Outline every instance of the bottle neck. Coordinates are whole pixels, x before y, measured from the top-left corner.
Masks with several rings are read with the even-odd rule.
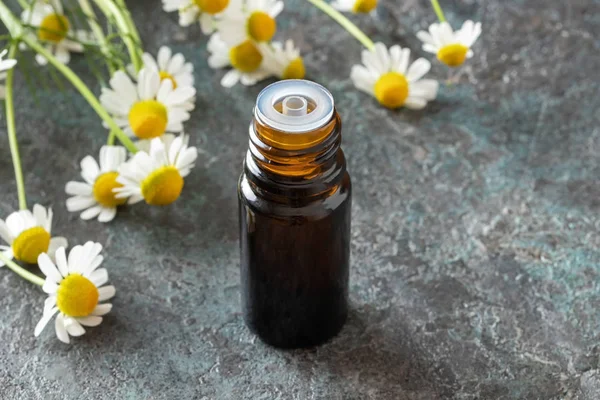
[[[298,133],[289,133],[274,129],[263,123],[259,118],[255,118],[249,129],[249,148],[246,159],[245,166],[246,173],[250,181],[258,188],[267,192],[289,196],[295,196],[301,191],[301,195],[316,195],[336,188],[346,169],[344,155],[340,148],[341,142],[341,119],[335,112],[333,117],[327,124],[313,131]]]

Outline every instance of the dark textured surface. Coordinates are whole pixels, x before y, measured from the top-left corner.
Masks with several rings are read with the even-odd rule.
[[[117,289],[113,311],[103,324],[68,346],[59,342],[49,328],[36,340],[32,332],[41,312],[45,295],[4,268],[0,273],[0,398],[15,399],[344,399],[436,400],[441,399],[567,399],[594,400],[600,398],[599,188],[600,110],[600,2],[588,0],[443,1],[454,26],[469,17],[483,22],[484,32],[457,84],[443,87],[438,100],[422,112],[386,111],[354,89],[348,77],[351,65],[359,60],[360,46],[333,23],[303,2],[290,1],[280,19],[281,30],[299,42],[306,57],[309,77],[331,88],[345,124],[344,146],[354,184],[350,319],[339,338],[315,350],[279,352],[262,344],[244,327],[240,313],[236,200],[235,188],[247,140],[247,127],[253,102],[262,85],[225,90],[219,87],[220,74],[207,69],[205,43],[197,28],[183,29],[153,1],[131,3],[149,52],[168,43],[195,62],[199,103],[187,130],[205,150],[178,203],[165,209],[138,206],[120,212],[114,223],[83,222],[65,210],[64,183],[78,176],[78,160],[101,146],[105,132],[91,110],[76,94],[39,89],[37,105],[22,87],[17,101],[19,134],[30,201],[55,206],[55,232],[68,236],[73,244],[92,239],[105,243],[110,276]],[[435,20],[426,0],[384,1],[377,21],[367,17],[356,19],[369,35],[388,44],[401,43],[422,55],[414,33]],[[17,204],[4,129],[0,133],[0,210],[5,217]],[[446,69],[436,64],[432,75],[445,79]]]

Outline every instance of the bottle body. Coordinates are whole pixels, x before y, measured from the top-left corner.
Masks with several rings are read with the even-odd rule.
[[[323,343],[338,333],[347,318],[351,228],[351,182],[341,144],[341,121],[333,106],[331,95],[319,85],[306,81],[273,84],[262,92],[273,92],[273,98],[258,100],[254,120],[250,128],[249,148],[238,185],[240,229],[241,279],[241,296],[244,318],[248,327],[266,343],[281,348],[309,347]],[[304,103],[304,111],[298,96],[287,97],[283,100],[284,106],[292,109],[279,126],[276,112],[271,113],[272,118],[261,114],[261,103],[271,105],[281,113],[281,91],[289,86],[295,88],[303,85],[309,87],[305,93],[317,98]],[[315,88],[324,92],[328,97],[315,92]],[[279,84],[281,90],[271,90]]]
[[[327,197],[296,207],[267,201],[257,196],[244,171],[239,181],[239,198],[241,253],[241,282],[243,314],[248,327],[265,342],[274,346],[285,348],[307,347],[321,344],[337,334],[344,324],[347,315],[351,217],[351,184],[349,174],[345,172],[337,190]]]

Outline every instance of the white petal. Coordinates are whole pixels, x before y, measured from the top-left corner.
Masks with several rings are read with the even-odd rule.
[[[50,311],[45,313],[37,324],[34,331],[34,336],[38,337],[48,323],[56,313],[58,309],[59,308],[55,307],[50,310]]]
[[[418,58],[409,68],[406,77],[410,82],[414,82],[418,80],[426,74],[430,70],[431,66],[430,62],[423,58]]]
[[[65,343],[70,343],[70,341],[69,336],[65,327],[64,321],[64,317],[62,313],[59,313],[55,321],[55,328],[56,334],[59,340]]]
[[[94,197],[90,196],[76,196],[67,199],[66,204],[67,210],[70,212],[77,212],[82,210],[87,209],[95,205],[96,205],[96,201]]]
[[[78,317],[77,320],[81,325],[89,327],[94,327],[99,325],[102,321],[102,317],[94,315],[89,315],[91,316],[82,317]]]
[[[55,253],[56,265],[59,271],[63,277],[65,277],[69,274],[65,247],[59,247],[56,251]]]
[[[49,247],[47,252],[51,259],[55,259],[56,252],[59,248],[63,247],[64,248],[68,247],[68,242],[66,238],[62,237],[52,237],[50,241]]]
[[[67,331],[68,334],[75,337],[84,335],[85,334],[85,330],[81,325],[75,318],[69,317],[65,317],[64,319],[65,323],[65,327]]]
[[[50,258],[47,253],[43,253],[38,256],[38,265],[43,274],[45,275],[47,280],[50,280],[58,284],[62,281],[63,277],[58,270]]]
[[[45,293],[52,294],[56,293],[56,292],[58,289],[58,285],[54,282],[47,279],[46,279],[42,287],[42,289]]]
[[[93,186],[87,183],[71,181],[66,184],[65,188],[65,192],[69,195],[78,196],[76,195],[83,196],[91,196],[93,193]]]
[[[11,244],[13,239],[10,233],[10,231],[4,220],[0,220],[0,236],[7,244]]]
[[[406,100],[404,106],[409,109],[420,110],[418,109],[423,109],[427,104],[427,100],[424,99],[419,97],[411,97],[409,96]]]
[[[96,287],[99,287],[103,285],[108,282],[108,273],[106,269],[105,268],[101,268],[92,272],[88,277],[90,281],[96,285]]]
[[[111,298],[115,295],[116,291],[115,287],[111,285],[112,286],[108,286],[102,287],[98,289],[99,293],[99,302],[107,300]]]
[[[117,208],[115,207],[103,207],[98,217],[98,221],[101,222],[106,223],[112,221],[115,217],[117,213]]]
[[[100,214],[102,210],[102,206],[98,205],[92,207],[81,213],[80,217],[84,220],[88,220],[92,219],[96,217]]]
[[[100,171],[98,164],[94,158],[88,155],[82,159],[81,164],[81,170],[82,170],[81,174],[84,179],[92,186],[99,175]]]
[[[97,305],[95,309],[93,310],[92,315],[97,316],[101,316],[105,315],[111,311],[112,309],[112,304],[108,303],[104,303],[106,304],[101,304]]]

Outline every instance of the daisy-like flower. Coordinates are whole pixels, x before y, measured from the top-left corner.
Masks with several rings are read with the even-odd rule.
[[[110,80],[110,88],[103,88],[100,99],[102,104],[108,112],[112,114],[117,124],[130,136],[145,140],[162,136],[166,132],[178,133],[183,131],[183,122],[190,118],[189,110],[189,103],[194,97],[196,92],[194,88],[187,86],[181,86],[174,89],[171,79],[161,80],[159,70],[152,68],[144,68],[138,73],[137,85],[133,83],[129,76],[124,71],[117,71]]]
[[[364,13],[370,13],[376,10],[377,5],[378,1],[376,0],[337,0],[333,2],[332,1],[331,6],[336,9],[343,12]]]
[[[208,50],[211,54],[208,60],[209,66],[214,69],[223,68],[229,66],[234,67],[224,75],[221,81],[221,85],[225,87],[232,87],[240,81],[243,84],[249,86],[269,77],[271,73],[263,67],[263,56],[257,46],[251,40],[247,40],[237,46],[229,47],[221,38],[217,32],[211,36],[207,46]]]
[[[151,141],[149,150],[140,150],[126,163],[121,166],[117,180],[123,186],[115,189],[117,198],[129,198],[129,203],[133,204],[144,200],[149,205],[167,205],[172,203],[180,197],[184,184],[184,179],[191,171],[197,157],[197,148],[188,146],[188,135],[181,135],[176,138],[172,135],[166,135],[161,138],[156,138]]]
[[[298,49],[294,47],[294,42],[290,39],[285,42],[285,47],[279,42],[273,42],[269,44],[264,43],[259,45],[264,58],[264,68],[271,73],[281,79],[303,79],[305,75],[305,68],[303,60]]]
[[[70,52],[83,52],[84,48],[80,42],[88,39],[88,34],[84,31],[76,31],[72,30],[70,21],[64,13],[62,4],[60,0],[38,0],[30,7],[25,9],[22,14],[21,18],[24,23],[37,27],[36,36],[59,61],[66,64],[70,61]],[[42,56],[37,53],[36,60],[41,66],[47,64],[47,60]]]
[[[429,61],[423,58],[419,58],[409,66],[410,50],[397,45],[393,46],[388,50],[384,44],[376,42],[374,51],[364,50],[362,54],[363,65],[354,65],[351,72],[351,78],[357,88],[375,97],[383,106],[393,109],[403,106],[412,109],[423,109],[428,102],[436,98],[438,89],[438,82],[430,79],[421,79],[430,69],[431,65]]]
[[[68,245],[67,240],[63,237],[51,237],[51,229],[53,214],[51,209],[47,209],[40,205],[36,204],[33,208],[33,212],[26,210],[16,211],[9,215],[6,221],[0,219],[0,236],[9,246],[0,246],[0,250],[6,258],[32,264],[36,263],[39,255],[43,253],[47,253],[53,256],[57,249],[62,246],[66,247]],[[0,266],[4,266],[4,262],[0,262]]]
[[[186,61],[182,53],[178,53],[173,56],[172,51],[169,47],[164,46],[160,48],[156,59],[148,53],[144,53],[142,57],[143,61],[144,67],[158,70],[161,82],[167,79],[171,81],[174,90],[180,87],[194,87],[194,79],[193,74],[194,68],[192,63]],[[195,106],[195,98],[191,98],[189,102],[181,106],[187,111],[192,111]],[[135,73],[130,73],[131,76],[135,76]]]
[[[434,23],[429,27],[429,32],[421,31],[417,32],[417,36],[423,43],[423,50],[437,55],[438,60],[451,67],[457,67],[463,64],[467,58],[471,58],[473,55],[471,48],[482,32],[481,23],[475,23],[470,20],[466,20],[459,31],[454,32],[448,22]]]
[[[111,299],[115,294],[115,286],[102,286],[108,282],[108,274],[106,269],[98,267],[103,263],[102,248],[102,244],[91,242],[76,246],[69,252],[68,259],[64,247],[59,248],[56,253],[56,265],[45,252],[38,257],[38,265],[46,277],[43,290],[50,295],[45,302],[42,317],[35,328],[34,336],[38,337],[50,320],[58,313],[55,322],[55,329],[58,339],[65,343],[70,343],[70,337],[82,336],[85,332],[83,326],[90,327],[98,326],[102,321],[102,316],[108,313],[113,308],[111,303],[99,303]]]
[[[109,222],[116,216],[117,206],[125,204],[127,199],[116,198],[113,189],[123,186],[116,181],[118,174],[118,169],[125,161],[127,156],[125,148],[118,146],[106,146],[101,147],[99,158],[100,166],[92,156],[86,156],[81,162],[81,174],[85,182],[70,181],[66,185],[66,193],[72,196],[65,202],[69,212],[78,212],[84,210],[80,215],[82,219],[87,220],[97,217],[100,222]]]
[[[280,14],[284,7],[283,1],[277,0],[246,0],[245,5],[243,0],[231,0],[230,6],[217,23],[217,28],[221,38],[227,45],[232,47],[240,44],[248,40],[256,42],[268,42],[272,39],[276,32],[277,26],[275,18]]]
[[[222,12],[226,10],[229,4],[229,0],[162,0],[163,4],[163,10],[167,12],[179,11],[179,24],[184,27],[188,26],[198,20],[204,34],[209,34],[213,32],[215,27],[215,20]]]
[[[12,68],[16,65],[17,61],[13,59],[7,59],[3,60],[3,57],[7,54],[8,50],[3,50],[0,54],[0,99],[4,99],[5,95],[5,86],[1,83],[5,80],[6,76],[5,70],[6,71]]]

